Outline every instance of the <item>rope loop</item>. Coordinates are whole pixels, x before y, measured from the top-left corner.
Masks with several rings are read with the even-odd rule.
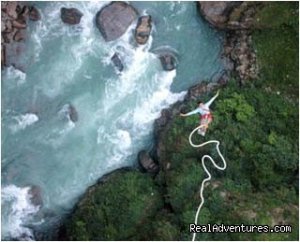
[[[195,217],[195,224],[197,224],[200,211],[203,205],[205,200],[203,195],[204,187],[205,183],[211,180],[211,175],[207,168],[205,164],[205,160],[206,158],[209,159],[214,166],[216,168],[219,170],[225,170],[227,166],[226,162],[222,154],[219,149],[220,142],[217,140],[212,140],[199,144],[195,144],[192,142],[192,138],[193,134],[205,125],[201,125],[197,127],[190,133],[189,138],[189,142],[192,147],[199,148],[204,146],[208,144],[215,143],[217,151],[223,162],[223,166],[220,166],[216,164],[212,157],[208,155],[204,155],[201,160],[201,161],[203,168],[208,176],[202,181],[200,189],[200,194],[201,202],[197,210]],[[193,233],[193,236],[192,241],[195,241],[196,235],[196,233]]]

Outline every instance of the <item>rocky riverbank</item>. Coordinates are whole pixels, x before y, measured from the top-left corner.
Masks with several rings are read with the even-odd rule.
[[[214,28],[225,31],[225,38],[223,50],[223,55],[226,59],[227,67],[238,80],[243,84],[249,80],[253,80],[258,77],[258,67],[256,59],[256,55],[253,46],[251,33],[256,29],[261,27],[260,26],[255,16],[256,16],[257,10],[263,8],[263,2],[232,2],[228,1],[212,2],[198,1],[198,8],[201,16]]]
[[[20,56],[24,53],[25,49],[24,41],[26,40],[26,29],[29,21],[36,21],[40,20],[41,16],[38,10],[34,6],[21,2],[14,1],[16,2],[1,2],[1,30],[2,34],[1,41],[1,67],[13,66],[21,71],[25,71],[26,67],[23,63],[20,62]]]

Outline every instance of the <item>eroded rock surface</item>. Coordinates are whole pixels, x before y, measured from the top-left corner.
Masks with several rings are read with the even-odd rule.
[[[136,10],[130,5],[125,2],[113,2],[108,5],[104,7],[97,13],[96,18],[96,25],[99,30],[106,41],[112,41],[117,39],[123,35],[131,24],[137,18],[138,14],[137,10]]]
[[[22,71],[25,71],[27,63],[23,63],[21,60],[21,55],[23,55],[25,50],[25,46],[23,42],[26,40],[26,31],[28,20],[35,21],[40,20],[41,16],[37,8],[28,5],[21,2],[14,1],[16,2],[1,2],[1,34],[2,32],[1,41],[1,51],[2,49],[1,58],[1,67],[12,66]]]
[[[143,150],[139,152],[138,157],[138,161],[143,170],[150,173],[157,173],[159,169],[159,167],[158,166],[150,156],[149,153],[144,150]]]
[[[78,9],[74,8],[61,8],[61,18],[64,23],[71,25],[75,25],[80,23],[81,17],[84,15]]]
[[[135,38],[137,43],[141,45],[142,45],[146,44],[149,38],[151,32],[152,26],[151,22],[152,22],[151,16],[147,15],[149,16],[142,16],[139,18],[137,26],[135,30]]]

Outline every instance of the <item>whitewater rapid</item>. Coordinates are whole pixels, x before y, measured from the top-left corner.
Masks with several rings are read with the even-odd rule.
[[[38,7],[41,12],[42,20],[29,26],[29,38],[27,44],[27,54],[30,60],[26,74],[10,67],[2,71],[2,212],[2,239],[19,238],[27,240],[36,239],[32,230],[41,225],[47,227],[67,214],[87,188],[108,172],[121,167],[135,165],[137,154],[141,149],[150,149],[152,142],[153,121],[160,116],[161,110],[184,98],[186,91],[172,92],[172,86],[178,74],[175,70],[169,72],[163,71],[159,58],[151,52],[158,34],[159,26],[154,25],[151,37],[145,46],[136,46],[132,41],[132,32],[136,24],[136,21],[119,40],[106,43],[93,23],[95,14],[105,3],[93,1],[94,2],[59,2],[39,3]],[[60,7],[76,7],[84,14],[78,26],[66,26],[60,20]],[[33,205],[29,191],[32,185],[40,187],[43,205]],[[117,51],[124,65],[124,71],[120,74],[109,60]],[[73,105],[78,113],[78,121],[74,122],[66,115],[69,103]],[[181,3],[169,3],[164,5],[165,11],[174,11]],[[187,11],[193,11],[189,5],[178,8],[178,16],[185,15]],[[141,13],[150,12],[152,15],[157,6],[150,8],[138,5]],[[178,22],[168,23],[168,28],[179,31],[181,26]],[[221,70],[220,62],[211,72],[206,78]],[[218,63],[215,59],[218,53],[211,52],[212,63]],[[184,56],[178,61],[184,65]],[[212,42],[212,50],[217,45]],[[161,45],[169,45],[163,41]],[[171,49],[173,43],[169,43]],[[193,83],[187,83],[190,87]]]

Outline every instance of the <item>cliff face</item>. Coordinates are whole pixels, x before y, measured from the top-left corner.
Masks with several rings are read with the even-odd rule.
[[[198,1],[198,7],[200,15],[214,28],[225,31],[225,36],[223,56],[227,59],[228,66],[232,71],[233,76],[242,84],[259,78],[259,68],[263,68],[264,63],[259,63],[255,47],[260,48],[257,44],[262,46],[268,42],[270,49],[268,50],[269,54],[265,53],[260,53],[268,59],[272,61],[271,52],[280,53],[284,49],[290,49],[281,44],[276,44],[283,40],[282,35],[287,35],[286,30],[292,28],[296,38],[299,35],[297,18],[298,12],[296,4],[290,2],[285,4],[265,2],[252,2],[246,1],[242,2],[220,1],[215,2],[207,1]],[[269,31],[270,38],[262,37]],[[270,43],[273,38],[275,43]],[[261,36],[254,40],[255,36]],[[270,37],[274,34],[276,37]],[[282,53],[283,57],[286,54]],[[260,59],[265,59],[262,56]],[[259,39],[260,37],[265,39]]]
[[[206,1],[198,1],[198,7],[201,14],[211,25],[219,29],[236,30],[255,28],[256,26],[255,16],[257,9],[262,7],[263,3],[259,2],[250,2],[234,1],[236,2],[228,1],[218,1],[214,2]]]
[[[251,34],[254,29],[261,28],[256,19],[256,14],[259,9],[263,8],[263,3],[259,2],[243,2],[219,1],[215,2],[205,1],[198,1],[198,8],[201,16],[213,27],[226,32],[225,38],[223,55],[227,58],[229,63],[232,63],[234,73],[239,81],[243,83],[257,78],[258,73],[258,69],[256,61],[256,54],[253,49],[252,39]]]
[[[1,67],[9,66],[13,66],[18,69],[22,71],[27,67],[19,61],[21,56],[25,50],[24,42],[26,38],[26,30],[28,21],[38,21],[41,17],[39,11],[33,6],[28,5],[21,2],[13,1],[15,2],[1,2],[1,34],[2,32],[1,41]]]

